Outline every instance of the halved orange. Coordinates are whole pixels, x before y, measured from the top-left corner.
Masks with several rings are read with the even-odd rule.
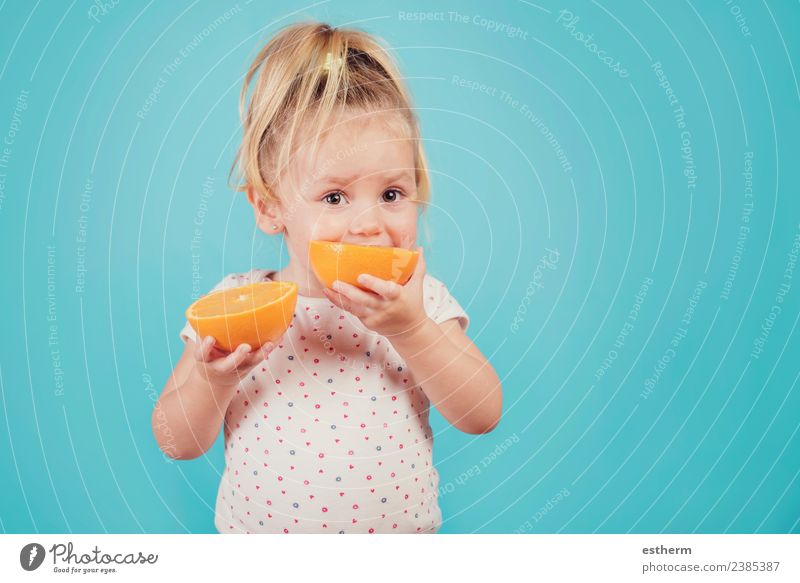
[[[393,247],[366,246],[326,241],[311,241],[309,251],[311,267],[319,281],[329,288],[335,280],[343,281],[363,289],[367,289],[357,281],[358,275],[365,273],[404,285],[414,272],[419,256],[419,251]]]
[[[298,285],[293,282],[258,282],[234,288],[213,292],[195,301],[186,311],[186,316],[191,325],[200,337],[214,336],[217,346],[227,351],[231,351],[244,342],[254,349],[268,342],[275,342],[282,337],[292,320],[298,293]]]

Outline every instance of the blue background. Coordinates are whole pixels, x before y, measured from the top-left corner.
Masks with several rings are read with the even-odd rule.
[[[155,398],[183,347],[177,335],[193,293],[192,239],[199,219],[198,283],[204,293],[226,273],[258,267],[279,268],[288,259],[280,241],[257,232],[247,201],[225,184],[239,135],[238,98],[244,71],[258,48],[282,25],[309,17],[382,35],[396,53],[419,110],[433,181],[433,205],[424,222],[428,270],[445,283],[471,316],[470,335],[504,380],[504,419],[494,433],[464,435],[433,415],[444,533],[565,532],[800,533],[799,343],[800,271],[792,271],[800,229],[800,92],[794,64],[800,61],[800,6],[795,2],[504,2],[316,2],[106,2],[4,2],[0,10],[0,233],[2,237],[0,416],[1,526],[4,532],[213,532],[213,507],[223,462],[221,439],[204,458],[170,463],[154,444],[150,421]],[[746,197],[745,158],[752,152],[752,197]],[[678,103],[670,104],[654,64],[665,74]],[[601,62],[599,51],[619,62],[627,76]],[[558,261],[545,266],[546,249],[558,251]],[[420,21],[419,12],[439,11],[438,19]],[[156,103],[142,111],[162,77]],[[675,108],[683,107],[685,128],[679,128]],[[475,92],[457,81],[486,85]]]

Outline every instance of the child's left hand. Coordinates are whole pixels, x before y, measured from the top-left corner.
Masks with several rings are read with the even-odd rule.
[[[410,279],[403,285],[367,274],[360,274],[359,283],[372,291],[367,291],[338,280],[333,283],[333,289],[325,288],[324,293],[332,303],[358,317],[366,327],[388,338],[411,333],[427,318],[423,302],[423,280],[426,270],[423,249],[419,248],[420,254],[415,270]]]

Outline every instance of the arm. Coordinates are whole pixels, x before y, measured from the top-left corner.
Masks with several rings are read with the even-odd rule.
[[[227,354],[213,347],[213,338],[208,337],[199,344],[187,339],[186,347],[173,372],[170,376],[153,410],[152,419],[153,432],[160,449],[168,456],[174,459],[193,459],[202,455],[211,447],[219,434],[229,403],[235,395],[239,379],[269,354],[274,345],[267,344],[263,348],[250,351],[248,345],[240,345],[235,352]]]
[[[502,412],[502,390],[499,378],[485,358],[464,333],[456,319],[450,319],[438,325],[425,313],[423,297],[423,280],[426,269],[422,249],[413,275],[404,286],[366,274],[361,274],[358,280],[367,290],[339,281],[334,282],[332,290],[326,287],[323,291],[331,302],[357,316],[366,327],[387,337],[406,363],[430,400],[448,421],[460,430],[469,433],[485,433],[492,430],[498,423]]]
[[[459,430],[472,434],[487,433],[496,427],[502,415],[502,389],[500,379],[490,364],[464,333],[456,319],[450,319],[438,325],[428,317],[410,332],[392,337],[391,342],[408,366],[431,402],[444,417]]]

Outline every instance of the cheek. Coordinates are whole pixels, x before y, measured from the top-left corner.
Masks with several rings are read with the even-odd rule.
[[[341,237],[347,230],[350,220],[347,213],[339,213],[322,210],[313,213],[309,213],[306,223],[306,232],[309,240],[335,240]]]
[[[410,248],[415,246],[417,238],[417,214],[415,208],[413,212],[403,213],[397,215],[389,218],[386,223],[387,229],[392,237],[401,247]]]

